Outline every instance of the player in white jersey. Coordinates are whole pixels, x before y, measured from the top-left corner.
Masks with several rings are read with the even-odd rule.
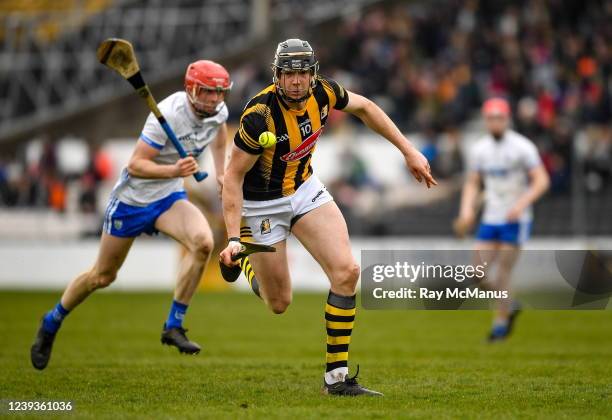
[[[226,123],[228,112],[224,99],[231,86],[229,74],[221,65],[202,59],[189,65],[185,77],[185,90],[174,93],[159,103],[159,108],[189,156],[181,158],[154,115],[149,115],[128,165],[122,170],[120,178],[113,190],[106,210],[98,257],[92,268],[74,279],[68,286],[58,304],[43,317],[36,339],[31,349],[31,362],[36,369],[44,369],[48,363],[56,334],[65,316],[98,288],[104,288],[113,282],[135,238],[142,233],[151,235],[163,232],[185,246],[189,252],[182,260],[171,308],[161,336],[161,343],[176,346],[181,353],[197,354],[201,348],[186,337],[182,322],[189,304],[213,249],[213,234],[203,214],[187,199],[182,180],[198,171],[197,157],[211,144],[219,191],[222,187],[225,163]]]
[[[463,190],[459,217],[455,222],[455,230],[461,236],[473,225],[476,214],[476,204],[482,183],[484,186],[484,206],[481,222],[476,235],[477,242],[475,248],[477,256],[487,253],[487,260],[496,262],[497,270],[493,287],[499,290],[509,290],[511,271],[519,255],[521,246],[529,236],[533,217],[531,206],[549,187],[549,177],[541,161],[536,147],[531,141],[509,128],[510,120],[510,106],[505,100],[498,98],[491,98],[484,103],[482,111],[488,133],[475,144],[469,155],[469,169]],[[496,313],[489,339],[491,341],[501,340],[509,336],[515,319],[520,310],[518,303],[509,298],[498,302]]]

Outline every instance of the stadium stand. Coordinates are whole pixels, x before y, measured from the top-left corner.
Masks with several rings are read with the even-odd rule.
[[[515,128],[535,141],[552,181],[551,191],[536,207],[535,235],[595,235],[612,233],[612,47],[612,1],[536,0],[481,2],[474,0],[434,1],[363,1],[371,6],[352,14],[351,2],[339,1],[300,3],[303,13],[291,30],[297,33],[309,28],[324,72],[342,82],[346,87],[374,98],[405,131],[414,135],[445,189],[433,204],[407,195],[401,206],[382,207],[375,218],[359,205],[371,206],[376,197],[391,196],[400,187],[376,179],[382,163],[375,155],[354,161],[331,184],[355,234],[451,234],[450,221],[456,214],[465,149],[481,131],[477,111],[483,99],[493,95],[508,97],[513,107]],[[179,79],[185,63],[196,54],[220,58],[229,50],[245,49],[259,38],[270,51],[280,34],[262,32],[255,5],[261,3],[241,0],[199,2],[183,0],[170,5],[160,1],[101,2],[85,25],[72,27],[45,47],[28,34],[16,45],[6,41],[17,34],[16,13],[3,13],[2,27],[13,29],[0,48],[0,66],[12,76],[0,81],[0,92],[10,99],[0,104],[0,141],[10,133],[125,94],[128,89],[116,88],[123,82],[96,64],[91,46],[106,36],[118,34],[133,40],[148,78],[153,83],[171,78]],[[268,60],[258,58],[229,67],[236,84],[228,103],[234,119],[248,97],[270,82]],[[0,160],[0,200],[5,207],[22,201],[9,200],[17,178],[14,161]],[[296,1],[268,2],[271,22],[286,22]],[[326,136],[337,141],[337,134],[349,130],[355,138],[361,135],[351,119],[339,118]],[[29,172],[24,150],[18,159],[24,175]],[[352,201],[352,192],[374,198]],[[35,201],[49,207],[49,198]],[[321,25],[331,18],[333,25]],[[324,41],[334,36],[334,44]]]

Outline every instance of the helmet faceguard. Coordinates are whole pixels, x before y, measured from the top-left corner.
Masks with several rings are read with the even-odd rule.
[[[272,62],[273,77],[273,81],[277,91],[286,102],[299,103],[309,98],[312,94],[312,89],[315,87],[319,64],[315,57],[313,49],[308,42],[298,39],[289,39],[278,44],[273,63]],[[287,95],[281,87],[279,81],[282,72],[293,72],[296,71],[308,71],[312,74],[309,88],[306,94],[300,98],[292,98]]]
[[[231,82],[229,74],[225,68],[219,64],[208,60],[199,60],[189,65],[185,75],[185,91],[195,113],[201,118],[207,118],[216,115],[222,107],[223,100],[219,101],[215,106],[214,111],[206,111],[205,108],[210,105],[199,100],[201,91],[215,91],[219,93],[227,94],[232,88],[233,82]]]

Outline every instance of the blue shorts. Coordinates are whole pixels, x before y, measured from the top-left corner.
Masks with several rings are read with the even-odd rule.
[[[476,239],[480,241],[500,242],[518,245],[522,244],[530,237],[532,222],[514,222],[516,223],[496,224],[489,224],[481,223],[476,234]]]
[[[173,193],[162,199],[143,207],[134,206],[123,203],[116,198],[112,198],[109,202],[106,209],[103,230],[108,234],[119,237],[136,237],[143,233],[150,235],[158,234],[158,230],[154,226],[158,217],[170,208],[176,200],[187,199],[185,191],[179,191]]]

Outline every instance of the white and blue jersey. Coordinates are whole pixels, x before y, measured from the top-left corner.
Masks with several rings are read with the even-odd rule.
[[[159,103],[159,108],[178,139],[187,153],[197,158],[215,138],[221,126],[227,121],[228,113],[226,105],[222,103],[217,114],[209,118],[201,119],[196,116],[189,105],[187,95],[183,90],[169,96]],[[127,172],[127,168],[123,168],[120,179],[114,187],[112,195],[124,203],[136,206],[144,206],[167,196],[173,192],[184,190],[182,178],[160,179],[146,179],[134,177]],[[159,155],[152,160],[159,164],[174,164],[180,159],[179,155],[154,115],[150,112],[139,139],[159,151]]]
[[[528,188],[529,182],[529,171],[541,165],[541,160],[536,147],[529,139],[511,130],[506,130],[502,138],[496,141],[490,134],[479,140],[470,152],[470,170],[478,172],[484,183],[484,208],[481,223],[477,235],[477,239],[487,241],[496,241],[520,244],[528,238],[531,226],[533,215],[531,207],[525,209],[523,213],[516,222],[510,222],[506,219],[508,213]]]
[[[126,237],[134,237],[143,232],[151,234],[155,232],[153,228],[155,220],[177,200],[186,198],[184,190],[184,182],[183,178],[157,179],[147,179],[135,177],[129,174],[125,166],[121,172],[120,177],[113,189],[105,214],[104,231],[115,236]],[[185,92],[179,91],[169,96],[157,105],[187,153],[197,158],[216,137],[221,126],[228,120],[228,107],[222,102],[218,108],[219,112],[212,117],[201,119],[192,110]],[[157,164],[172,165],[181,158],[154,115],[150,112],[139,139],[160,152],[153,160]]]

